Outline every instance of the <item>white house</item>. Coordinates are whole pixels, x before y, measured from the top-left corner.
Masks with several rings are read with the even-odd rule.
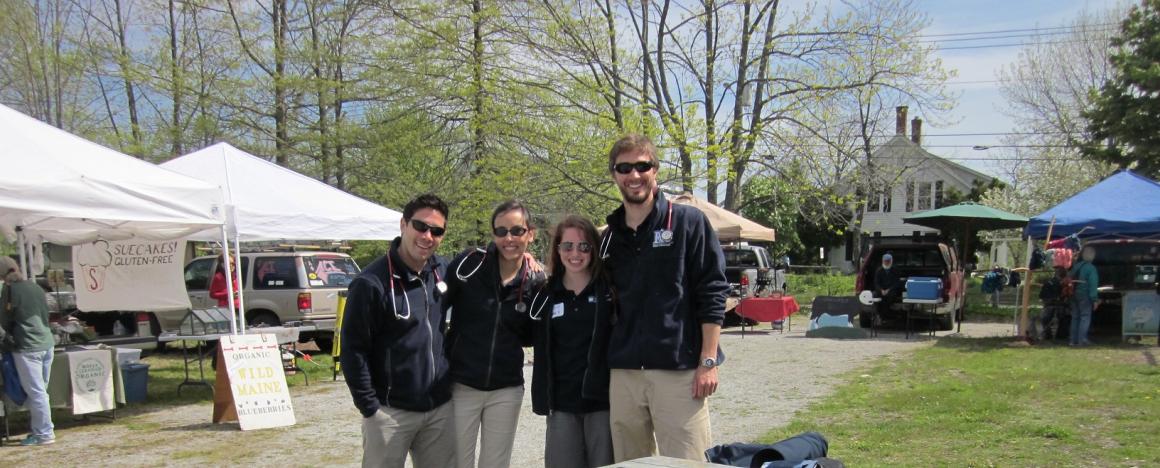
[[[946,195],[952,190],[962,194],[969,193],[975,182],[990,183],[992,177],[932,154],[921,146],[921,119],[916,118],[911,121],[912,131],[909,139],[906,133],[906,105],[896,108],[896,133],[890,140],[873,150],[870,158],[874,165],[876,192],[870,195],[862,205],[863,214],[861,232],[864,237],[911,236],[916,234],[939,233],[934,229],[903,223],[903,218],[922,212],[943,207]],[[829,264],[845,271],[853,271],[855,264],[851,254],[856,237],[852,232],[847,238],[845,244],[832,249],[827,253]]]

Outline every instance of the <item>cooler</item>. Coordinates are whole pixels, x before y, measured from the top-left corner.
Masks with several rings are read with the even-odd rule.
[[[909,277],[906,283],[906,298],[920,300],[940,300],[942,297],[943,285],[941,279],[934,277]]]

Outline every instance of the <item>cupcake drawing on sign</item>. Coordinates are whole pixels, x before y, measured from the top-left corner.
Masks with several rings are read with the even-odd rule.
[[[79,282],[83,283],[87,291],[95,293],[103,291],[106,270],[111,265],[113,257],[110,251],[108,241],[98,240],[80,247],[77,262],[81,267]]]

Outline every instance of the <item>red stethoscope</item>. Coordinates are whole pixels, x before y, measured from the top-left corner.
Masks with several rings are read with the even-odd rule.
[[[397,319],[406,320],[411,317],[411,306],[408,295],[404,294],[406,315],[400,315],[398,311],[395,295],[395,284],[396,276],[393,270],[393,263],[390,252],[387,256],[388,265],[389,287],[392,306],[392,311]],[[436,281],[436,288],[441,295],[447,291],[447,285],[441,279],[440,275],[436,269],[431,269]],[[402,278],[397,279],[401,282]]]
[[[673,232],[671,228],[672,222],[672,203],[669,201],[667,209],[667,217],[665,229],[660,232],[660,241],[667,244],[673,241]],[[602,259],[608,259],[608,251],[613,233],[613,229],[610,225],[606,231],[608,234],[602,239],[601,243],[600,254]]]

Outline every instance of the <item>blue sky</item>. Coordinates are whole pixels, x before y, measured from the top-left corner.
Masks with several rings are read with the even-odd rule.
[[[945,50],[937,52],[947,67],[958,71],[958,76],[952,80],[951,89],[960,93],[957,107],[951,112],[949,124],[937,125],[933,122],[924,123],[923,134],[932,135],[923,142],[933,146],[955,145],[967,148],[929,147],[931,152],[989,174],[1001,175],[1000,168],[985,158],[1005,156],[1001,150],[975,151],[968,146],[998,144],[1000,136],[941,137],[937,134],[998,133],[1014,131],[1014,124],[1003,112],[1005,105],[996,80],[999,69],[1017,59],[1020,47],[990,47],[973,49]],[[916,5],[925,9],[931,20],[931,25],[922,32],[924,36],[940,34],[961,33],[1067,26],[1081,11],[1102,11],[1120,3],[1114,0],[924,0]],[[1015,38],[976,42],[960,42],[952,45],[999,44],[1017,43],[1027,39]]]

